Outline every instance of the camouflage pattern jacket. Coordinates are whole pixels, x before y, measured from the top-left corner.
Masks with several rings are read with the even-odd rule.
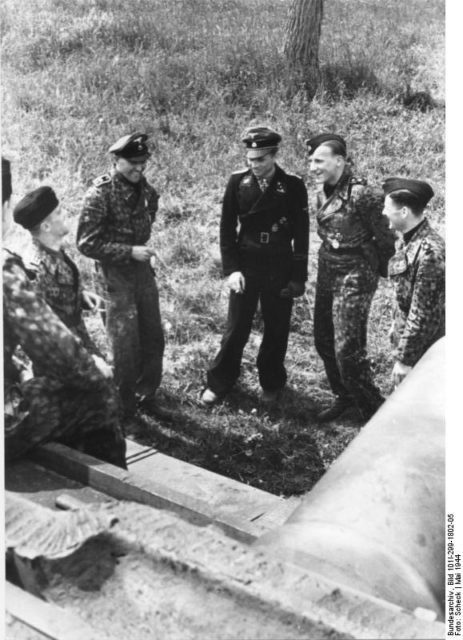
[[[389,264],[389,274],[395,290],[396,306],[391,336],[395,359],[406,365],[413,366],[433,343],[445,334],[445,244],[443,238],[432,229],[426,218],[406,245],[402,240],[398,242],[396,252]]]
[[[360,179],[352,175],[348,166],[344,172],[331,195],[327,197],[322,186],[317,193],[317,210],[318,234],[323,242],[322,247],[334,255],[340,255],[344,252],[351,252],[356,249],[368,260],[375,271],[386,278],[387,274],[387,264],[394,251],[395,236],[389,229],[388,220],[382,215],[384,196],[381,191],[368,185],[364,179]]]
[[[2,253],[3,281],[4,378],[5,428],[13,428],[25,416],[21,412],[20,374],[14,355],[16,349],[19,344],[30,359],[34,367],[46,373],[50,398],[55,390],[64,388],[93,391],[106,388],[107,383],[95,364],[91,355],[85,350],[80,341],[60,320],[35,290],[23,263],[18,256],[3,248]],[[49,400],[41,391],[40,396],[35,399],[44,406],[50,422],[59,422],[60,406],[45,406]],[[30,396],[34,396],[34,378],[26,383]],[[43,390],[43,378],[40,378],[40,389]]]
[[[251,170],[238,171],[231,176],[224,195],[220,228],[220,243],[224,276],[230,275],[233,271],[241,271],[246,262],[276,265],[278,256],[283,256],[290,264],[290,280],[305,282],[307,278],[307,271],[309,236],[309,226],[307,193],[303,180],[297,176],[287,173],[277,165],[274,175],[265,191],[261,190],[257,181]]]
[[[34,286],[36,290],[66,326],[74,332],[82,341],[85,347],[93,353],[100,354],[88,334],[82,315],[82,311],[88,308],[83,298],[83,292],[78,268],[64,250],[55,251],[34,240],[32,248],[24,259],[26,268],[34,274]]]
[[[132,263],[131,250],[134,245],[143,245],[148,242],[158,206],[159,195],[143,176],[138,184],[132,184],[119,173],[114,170],[111,175],[105,175],[95,179],[85,196],[77,233],[77,246],[83,254],[104,264],[125,265]]]

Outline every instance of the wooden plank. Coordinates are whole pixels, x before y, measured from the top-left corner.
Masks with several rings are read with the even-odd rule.
[[[64,492],[71,495],[78,494],[80,502],[88,502],[93,503],[111,500],[110,498],[91,488],[47,469],[27,459],[20,459],[5,466],[5,489],[22,495],[27,498],[33,498],[34,502],[55,510],[55,497]]]
[[[201,525],[214,523],[231,536],[249,544],[266,531],[259,524],[240,519],[229,513],[216,513],[206,501],[139,474],[127,471],[57,443],[49,443],[34,450],[30,456],[34,461],[66,477],[80,482],[117,499],[133,501],[159,508],[166,508],[174,511],[189,520]]]
[[[97,640],[101,640],[101,633],[97,632],[71,611],[62,609],[56,605],[48,603],[7,582],[5,589],[5,602],[6,612],[21,623],[53,640]]]
[[[128,465],[130,470],[154,481],[166,484],[172,489],[203,501],[207,503],[214,518],[230,515],[243,521],[253,521],[270,510],[273,510],[285,501],[279,497],[259,489],[161,453],[154,449],[149,453],[146,448],[132,441],[128,441]]]
[[[287,499],[283,499],[272,509],[271,509],[252,521],[269,530],[273,529],[284,524],[300,503],[303,498],[292,497]]]

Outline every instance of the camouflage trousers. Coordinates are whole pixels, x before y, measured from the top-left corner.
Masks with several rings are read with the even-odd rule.
[[[377,287],[378,276],[363,257],[354,255],[336,256],[327,255],[321,248],[319,258],[314,317],[314,329],[315,347],[323,361],[330,386],[336,395],[350,398],[365,418],[369,418],[384,401],[379,390],[373,382],[366,351],[367,339],[367,322],[372,299]]]
[[[5,457],[7,462],[24,454],[29,450],[40,444],[52,441],[61,443],[93,456],[126,469],[125,456],[125,442],[118,418],[118,401],[116,391],[110,383],[92,391],[64,386],[57,381],[43,376],[30,379],[26,382],[12,385],[5,389]]]
[[[104,270],[109,301],[107,312],[107,330],[113,349],[115,381],[119,391],[124,418],[132,416],[136,408],[136,396],[148,396],[155,393],[161,382],[163,357],[165,343],[160,313],[158,291],[153,273],[148,263],[134,262],[130,265],[118,266],[105,266]]]

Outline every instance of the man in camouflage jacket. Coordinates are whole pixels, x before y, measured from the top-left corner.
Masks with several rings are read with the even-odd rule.
[[[207,388],[201,397],[204,404],[211,404],[229,391],[239,376],[243,350],[250,334],[254,314],[260,301],[264,325],[264,333],[257,360],[263,402],[274,402],[286,383],[285,357],[288,340],[293,299],[304,293],[307,276],[308,242],[308,226],[307,191],[301,178],[287,173],[276,164],[275,157],[281,136],[270,127],[249,127],[243,139],[247,149],[247,161],[250,169],[234,173],[229,180],[224,196],[220,228],[220,243],[224,276],[228,276],[230,292],[228,319],[221,347],[207,374]]]
[[[82,315],[83,309],[96,311],[100,302],[99,296],[82,288],[80,276],[77,266],[63,248],[63,243],[70,230],[67,213],[60,207],[55,193],[51,187],[42,186],[27,194],[15,207],[13,212],[14,220],[30,231],[32,238],[32,246],[27,254],[22,256],[26,268],[34,274],[34,286],[50,307],[68,328],[81,339],[83,345],[89,352],[101,355],[88,332]]]
[[[317,415],[321,422],[338,418],[346,409],[355,406],[364,420],[368,420],[384,400],[373,381],[366,350],[368,315],[380,274],[386,275],[386,264],[394,249],[394,237],[382,215],[382,191],[369,187],[365,180],[354,177],[346,160],[346,142],[340,135],[326,133],[318,135],[307,141],[310,159],[310,169],[319,187],[317,195],[317,211],[318,233],[322,241],[319,254],[314,319],[314,335],[316,349],[323,361],[330,386],[336,397],[333,405]]]
[[[130,417],[135,413],[137,396],[154,412],[160,413],[154,395],[161,381],[164,338],[160,315],[158,291],[150,261],[154,253],[147,245],[158,206],[159,196],[143,175],[149,154],[145,134],[135,133],[122,138],[108,150],[114,155],[114,168],[111,175],[104,175],[94,180],[85,197],[77,231],[77,246],[83,254],[98,261],[104,274],[109,302],[107,317],[107,329],[113,348],[115,375],[125,416]]]
[[[5,456],[9,462],[42,442],[57,441],[109,462],[125,468],[125,441],[119,425],[117,395],[109,376],[109,369],[100,365],[98,358],[90,355],[82,345],[80,340],[65,326],[35,290],[21,258],[2,248],[3,289]],[[2,160],[2,184],[3,234],[8,230],[8,203],[11,192],[11,177],[8,161]],[[19,344],[31,361],[36,375],[25,380],[14,354]]]
[[[394,287],[396,302],[391,333],[391,340],[394,350],[395,362],[392,373],[392,381],[395,386],[399,384],[430,346],[445,334],[445,244],[443,238],[432,229],[424,213],[424,209],[434,194],[430,185],[422,181],[394,177],[386,180],[383,186],[385,194],[384,214],[389,220],[390,226],[401,234],[396,247],[396,252],[389,262],[389,275]]]

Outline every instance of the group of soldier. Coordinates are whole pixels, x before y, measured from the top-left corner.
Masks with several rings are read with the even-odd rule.
[[[112,345],[113,367],[108,365],[86,330],[82,309],[97,310],[102,303],[98,295],[83,289],[77,267],[63,248],[70,223],[52,188],[43,186],[27,194],[13,209],[14,221],[31,231],[34,253],[21,257],[3,250],[5,366],[5,436],[7,460],[42,442],[53,439],[124,467],[124,426],[140,405],[158,417],[168,419],[171,415],[159,404],[156,393],[161,381],[164,341],[158,293],[149,242],[160,196],[143,175],[150,154],[146,134],[136,133],[122,137],[109,150],[114,161],[111,172],[95,179],[85,196],[77,230],[77,248],[86,256],[93,259],[106,285],[106,329]],[[314,315],[315,348],[322,359],[334,399],[317,417],[321,423],[339,418],[348,409],[356,409],[362,422],[370,419],[384,400],[373,378],[367,354],[368,315],[380,275],[392,279],[396,300],[391,336],[394,358],[392,381],[397,386],[430,346],[444,334],[445,250],[444,241],[430,226],[424,210],[434,194],[430,185],[420,180],[390,177],[379,190],[353,174],[345,140],[337,134],[323,133],[307,140],[309,168],[316,185],[316,220],[320,241]],[[248,169],[233,173],[225,189],[220,226],[220,245],[223,269],[230,291],[227,322],[219,351],[207,371],[207,384],[199,400],[204,407],[215,405],[230,391],[240,375],[241,360],[259,303],[262,315],[263,335],[257,359],[262,404],[277,403],[287,382],[285,362],[294,299],[304,294],[308,273],[309,225],[308,195],[303,179],[283,170],[276,161],[281,136],[269,126],[248,127],[243,138]],[[9,212],[11,177],[9,162],[2,159],[3,216]]]

